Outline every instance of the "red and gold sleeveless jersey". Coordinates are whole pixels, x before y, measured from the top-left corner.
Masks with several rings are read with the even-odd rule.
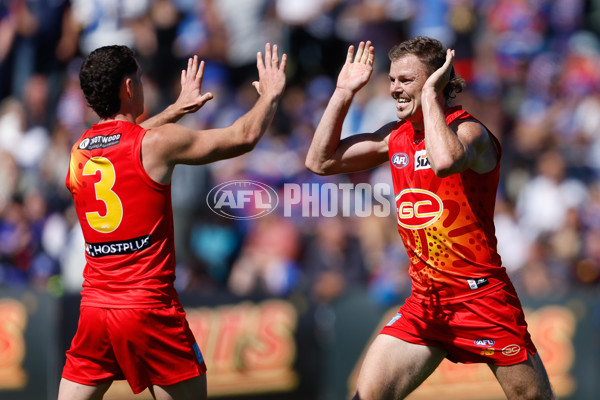
[[[444,178],[437,177],[428,162],[423,134],[416,134],[410,123],[400,121],[389,136],[389,153],[397,212],[398,230],[406,248],[410,261],[409,273],[411,277],[413,294],[425,302],[445,303],[456,302],[479,296],[486,291],[499,287],[508,279],[500,257],[496,250],[497,244],[493,219],[497,186],[499,181],[499,162],[493,170],[485,174],[479,174],[470,170]],[[446,111],[446,120],[448,124],[457,119],[477,120],[459,106]],[[500,158],[500,144],[490,132]]]
[[[141,144],[146,130],[139,126],[125,121],[113,121],[94,125],[73,145],[66,184],[71,192],[85,241],[86,262],[81,305],[117,308],[140,308],[169,306],[179,302],[173,285],[175,264],[171,194],[170,186],[155,182],[146,174],[141,161]]]

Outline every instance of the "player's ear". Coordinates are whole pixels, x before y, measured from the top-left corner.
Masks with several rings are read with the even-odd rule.
[[[130,100],[133,98],[134,94],[134,84],[133,79],[129,77],[125,77],[122,82],[121,84],[120,91],[120,95],[122,99],[125,99]]]

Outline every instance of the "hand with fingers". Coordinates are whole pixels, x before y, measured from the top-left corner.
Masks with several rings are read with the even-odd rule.
[[[199,62],[198,56],[196,55],[188,59],[187,70],[182,70],[181,75],[181,91],[175,103],[176,107],[182,110],[186,113],[192,113],[198,111],[203,105],[214,97],[212,93],[209,92],[202,94],[201,90],[202,86],[205,65],[204,61]]]
[[[372,45],[371,41],[363,42],[361,40],[354,55],[354,45],[349,46],[345,63],[340,71],[337,82],[337,88],[346,89],[354,93],[355,93],[365,85],[369,80],[373,71],[374,55],[374,48]]]
[[[428,78],[423,87],[423,92],[428,90],[432,90],[436,93],[444,89],[448,82],[449,82],[452,69],[453,60],[455,56],[455,51],[451,49],[447,49],[446,54],[446,59],[444,64],[438,69],[431,74]]]
[[[271,49],[271,44],[267,43],[265,47],[264,61],[262,52],[257,52],[257,65],[259,80],[252,83],[260,96],[272,96],[278,99],[282,94],[284,90],[286,82],[286,77],[285,72],[287,61],[287,55],[284,53],[279,59],[278,47],[275,43]]]

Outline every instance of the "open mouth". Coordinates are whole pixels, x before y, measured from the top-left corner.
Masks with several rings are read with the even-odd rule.
[[[411,100],[408,98],[401,97],[400,95],[395,95],[393,96],[396,101],[397,104],[401,105],[408,104]]]

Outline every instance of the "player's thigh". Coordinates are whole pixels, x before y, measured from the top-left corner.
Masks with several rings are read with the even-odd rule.
[[[525,400],[529,399],[544,400],[554,399],[550,383],[546,371],[538,354],[533,355],[529,354],[527,361],[518,364],[507,366],[501,366],[489,365],[492,370],[506,395],[508,400]]]
[[[357,386],[356,400],[379,399],[402,399],[422,383],[436,368],[446,356],[445,350],[435,347],[413,344],[386,334],[379,334],[369,348],[362,364]]]
[[[171,385],[163,386],[155,385],[150,387],[150,391],[156,400],[205,400],[207,397],[207,385],[206,374],[205,374]]]
[[[109,388],[111,384],[111,382],[93,386],[81,384],[62,378],[60,382],[58,400],[100,400]]]

